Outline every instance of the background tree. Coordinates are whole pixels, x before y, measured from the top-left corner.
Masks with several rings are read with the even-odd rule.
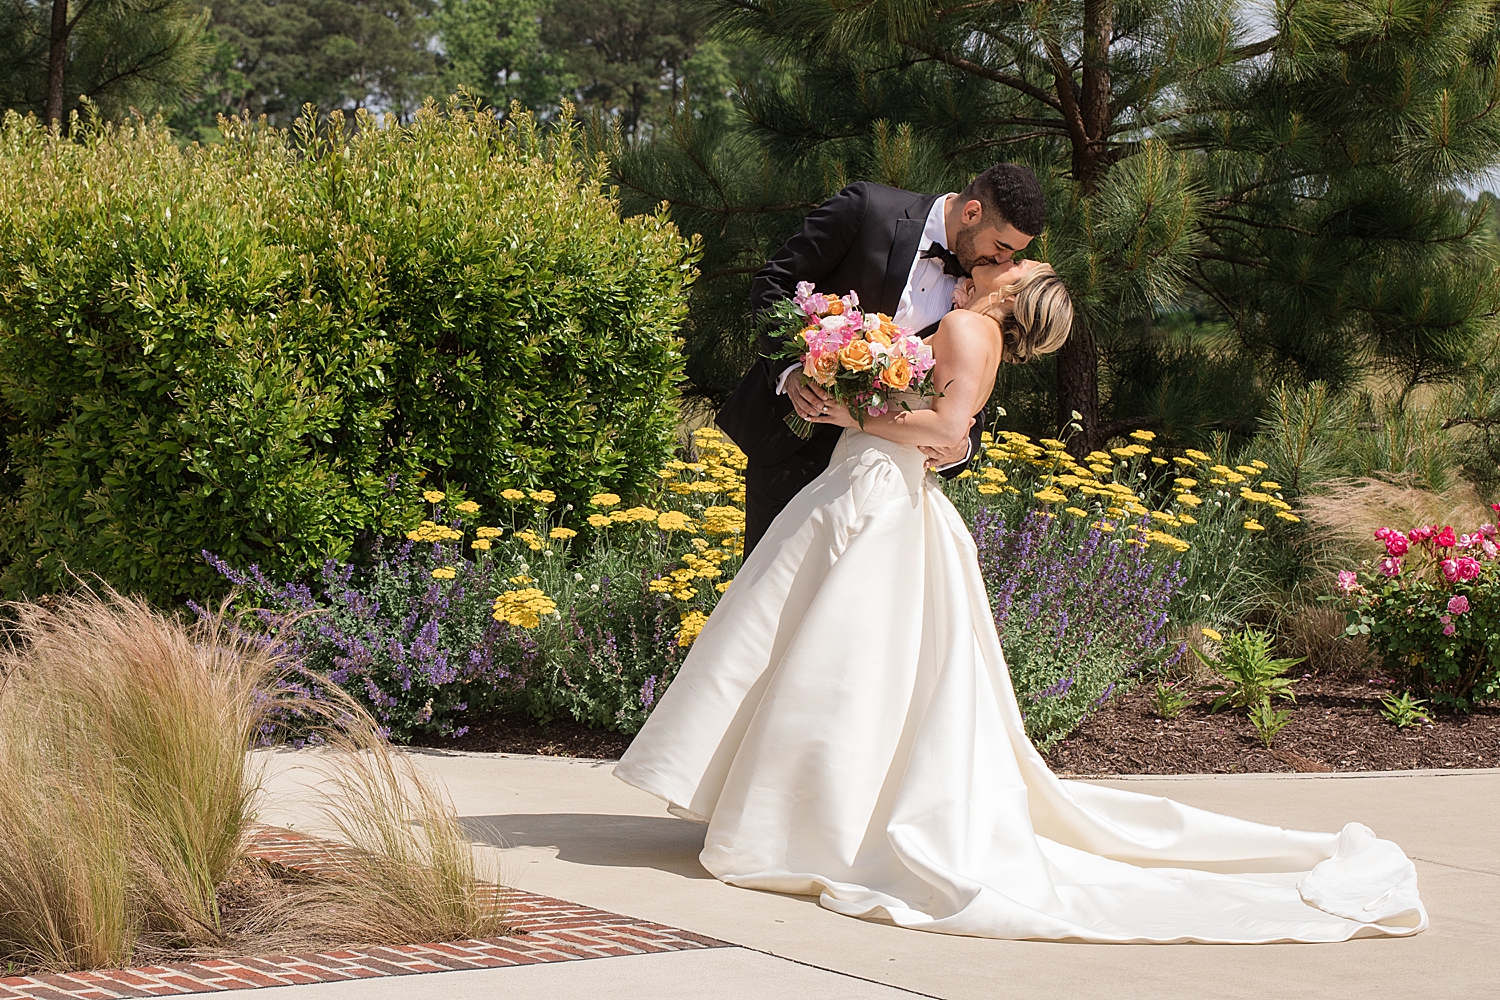
[[[322,113],[368,109],[393,112],[405,120],[433,87],[436,62],[431,45],[434,27],[432,0],[309,0],[292,4],[270,0],[214,0],[210,8],[213,31],[233,60],[198,86],[209,97],[198,106],[199,124],[210,128],[217,113],[266,115],[272,123],[285,126],[296,120],[304,103],[313,103]],[[211,99],[217,93],[223,102]]]
[[[1266,388],[1278,380],[1324,380],[1336,388],[1376,373],[1408,386],[1454,378],[1494,328],[1493,245],[1482,232],[1483,209],[1457,192],[1500,160],[1500,87],[1494,7],[1478,0],[1281,2],[1271,24],[1253,22],[1230,0],[951,3],[916,0],[851,3],[699,0],[695,7],[725,38],[769,54],[767,67],[740,87],[736,114],[720,127],[685,116],[649,149],[616,148],[619,180],[638,208],[668,198],[680,225],[705,235],[704,279],[696,290],[690,339],[699,353],[689,371],[705,395],[722,395],[749,354],[744,291],[751,273],[812,205],[858,177],[930,191],[953,190],[997,159],[1029,163],[1042,175],[1049,197],[1048,231],[1034,251],[1059,266],[1079,306],[1074,335],[1055,361],[1005,373],[1006,407],[1040,430],[1082,419],[1073,447],[1088,451],[1129,426],[1153,426],[1187,440],[1211,430],[1249,430]]]
[[[176,108],[198,79],[212,47],[205,41],[202,6],[190,0],[60,0],[48,4],[29,0],[0,0],[0,107],[35,114],[47,121],[63,121],[84,97],[108,118],[120,118],[133,108],[147,114]]]
[[[441,80],[445,94],[463,89],[503,112],[515,100],[527,108],[543,113],[554,110],[567,82],[561,56],[542,46],[543,16],[551,9],[546,0],[445,0],[438,11],[436,25],[442,54]]]

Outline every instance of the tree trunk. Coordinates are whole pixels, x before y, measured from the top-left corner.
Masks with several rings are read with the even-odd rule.
[[[1089,452],[1101,448],[1098,391],[1098,355],[1095,341],[1087,319],[1080,317],[1075,318],[1073,330],[1057,357],[1057,422],[1060,430],[1065,431],[1070,423],[1078,422],[1084,430],[1068,437],[1068,451],[1079,460]]]
[[[1084,197],[1093,196],[1108,169],[1108,138],[1112,122],[1109,108],[1111,85],[1109,66],[1114,0],[1084,0],[1082,77],[1077,100],[1077,114],[1084,141],[1073,140],[1073,173]],[[1076,420],[1084,430],[1069,439],[1069,450],[1076,458],[1101,447],[1098,387],[1098,352],[1093,333],[1085,317],[1076,318],[1073,331],[1059,354],[1057,365],[1058,424],[1061,429]]]
[[[64,77],[66,65],[69,30],[68,17],[68,0],[53,0],[51,15],[47,97],[45,113],[47,122],[61,125],[64,97]]]

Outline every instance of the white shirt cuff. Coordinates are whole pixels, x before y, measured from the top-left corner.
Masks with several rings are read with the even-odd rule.
[[[792,373],[799,370],[802,366],[799,364],[794,364],[783,371],[779,377],[776,387],[776,394],[784,394],[786,390],[785,388],[787,380]]]
[[[973,441],[970,437],[968,447],[965,456],[962,460],[944,465],[936,468],[935,471],[940,472],[960,466],[969,462],[972,456],[973,448]]]

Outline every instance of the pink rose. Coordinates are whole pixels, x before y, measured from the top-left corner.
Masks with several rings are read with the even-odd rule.
[[[1450,583],[1456,583],[1459,579],[1459,571],[1458,560],[1450,558],[1441,561],[1439,565],[1444,578]]]
[[[1456,595],[1449,600],[1447,606],[1447,610],[1450,615],[1460,615],[1466,613],[1470,610],[1470,606],[1469,599],[1464,595]]]
[[[1387,553],[1389,556],[1396,557],[1406,554],[1409,546],[1407,537],[1399,532],[1393,531],[1384,538]]]
[[[1456,544],[1456,537],[1452,526],[1444,526],[1440,532],[1434,537],[1434,542],[1438,547],[1451,548]]]
[[[1458,580],[1466,582],[1474,579],[1480,574],[1481,564],[1470,556],[1462,556],[1457,561]]]
[[[1443,632],[1443,636],[1450,636],[1454,635],[1456,631],[1456,626],[1450,622],[1444,625]]]
[[[1500,552],[1500,547],[1494,542],[1486,538],[1481,544],[1481,549],[1485,558],[1493,560]]]
[[[1436,532],[1436,528],[1432,526],[1422,526],[1413,529],[1407,534],[1411,542],[1420,543],[1427,541]]]
[[[1388,557],[1381,560],[1378,566],[1379,572],[1386,577],[1396,577],[1401,571],[1401,559],[1393,557]]]
[[[1386,527],[1379,527],[1374,532],[1374,536],[1376,539],[1384,541],[1387,537],[1393,533],[1393,529]]]
[[[1355,590],[1359,586],[1356,572],[1345,570],[1337,573],[1337,584],[1340,590],[1347,594]]]

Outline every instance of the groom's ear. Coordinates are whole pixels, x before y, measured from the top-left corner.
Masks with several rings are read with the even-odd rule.
[[[971,199],[962,206],[960,219],[964,226],[973,226],[979,223],[983,216],[983,205],[978,199]]]

